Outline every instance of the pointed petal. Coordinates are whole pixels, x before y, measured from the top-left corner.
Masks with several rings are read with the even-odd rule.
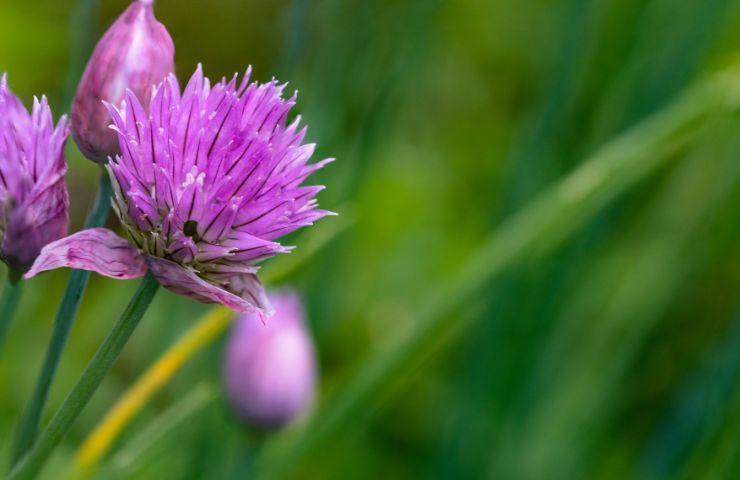
[[[126,279],[142,277],[146,272],[147,268],[143,258],[139,251],[128,242],[111,231],[103,228],[94,228],[79,232],[46,245],[24,278],[30,278],[43,271],[64,267],[94,271],[102,275],[119,279]]]
[[[206,303],[219,303],[235,311],[242,313],[257,313],[271,315],[272,310],[262,285],[254,274],[235,275],[228,278],[222,286],[207,281],[198,276],[196,272],[171,261],[157,257],[147,256],[146,261],[152,273],[163,286],[173,292]]]

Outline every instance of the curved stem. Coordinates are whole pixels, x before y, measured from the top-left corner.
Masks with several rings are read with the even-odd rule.
[[[152,300],[159,286],[158,281],[148,272],[139,287],[119,319],[93,357],[81,377],[31,449],[10,472],[7,480],[30,480],[37,475],[50,455],[89,401],[132,334]]]
[[[20,277],[17,272],[8,267],[8,272],[7,279],[0,297],[0,353],[2,350],[4,340],[17,308],[22,292],[22,283]]]
[[[30,448],[37,437],[41,416],[63,351],[91,273],[84,270],[72,270],[53,324],[53,330],[41,370],[32,397],[27,405],[17,429],[13,446],[11,460],[11,468]],[[103,170],[100,178],[99,189],[95,203],[86,221],[85,228],[99,227],[104,225],[110,209],[111,185],[107,171]]]

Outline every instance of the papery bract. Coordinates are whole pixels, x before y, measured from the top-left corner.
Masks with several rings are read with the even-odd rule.
[[[62,267],[68,267],[95,271],[112,278],[128,279],[141,277],[146,273],[147,268],[144,260],[136,248],[110,230],[103,228],[91,228],[76,233],[48,244],[44,254],[27,273],[30,278],[41,272]]]
[[[84,72],[76,93],[71,111],[72,131],[75,142],[86,157],[100,163],[104,163],[119,152],[118,138],[110,129],[111,118],[102,101],[120,105],[128,88],[141,99],[146,109],[151,88],[174,70],[174,44],[164,25],[157,21],[153,12],[153,0],[135,0],[128,8],[112,25],[97,44]]]
[[[279,292],[270,295],[276,312],[268,324],[264,324],[258,315],[250,314],[243,315],[237,319],[226,346],[223,370],[226,389],[230,402],[241,417],[255,427],[262,429],[272,429],[285,425],[309,407],[314,399],[317,373],[315,348],[305,323],[305,313],[299,297],[294,292]]]
[[[283,86],[274,81],[265,84],[249,83],[249,70],[240,83],[234,78],[212,86],[199,67],[182,93],[174,75],[170,75],[152,94],[149,113],[133,93],[128,91],[123,109],[107,104],[120,140],[121,155],[107,165],[114,185],[114,207],[135,249],[162,285],[175,292],[205,302],[220,303],[241,313],[256,310],[269,314],[270,306],[258,277],[256,263],[265,258],[291,250],[274,240],[331,213],[317,208],[315,196],[324,187],[300,185],[310,174],[327,163],[329,159],[309,165],[314,149],[314,144],[302,144],[306,128],[298,129],[300,117],[286,126],[287,114],[295,102],[295,96],[287,100],[282,98]],[[46,248],[37,263],[41,266],[62,267],[70,242]],[[67,260],[67,266],[90,269],[109,276],[110,272],[89,261],[85,267]]]
[[[64,155],[64,147],[68,133],[66,116],[62,116],[55,128],[46,98],[34,99],[33,109],[30,114],[15,95],[8,88],[6,74],[0,78],[0,256],[14,271],[25,272],[31,266],[44,245],[65,235],[68,227],[68,193],[64,178],[67,168]]]

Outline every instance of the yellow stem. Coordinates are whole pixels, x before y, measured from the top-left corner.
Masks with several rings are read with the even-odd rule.
[[[207,313],[173,345],[133,384],[86,439],[77,452],[74,462],[76,473],[75,477],[83,477],[90,474],[130,420],[167,381],[178,371],[185,361],[197,351],[207,345],[228,327],[232,319],[232,311],[220,306],[213,308]]]

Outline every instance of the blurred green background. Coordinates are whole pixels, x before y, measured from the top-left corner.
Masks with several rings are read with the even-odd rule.
[[[445,285],[487,236],[601,147],[667,106],[688,86],[733,62],[740,46],[740,2],[725,0],[362,0],[158,0],[155,11],[175,40],[178,75],[184,81],[200,61],[211,79],[243,71],[251,63],[256,79],[279,78],[299,90],[298,109],[309,126],[308,138],[318,143],[318,156],[339,159],[312,179],[327,186],[320,204],[341,214],[320,222],[314,230],[335,228],[333,221],[351,224],[286,280],[304,294],[321,359],[322,397],[343,389],[363,362],[371,361],[413,322],[413,312],[428,305],[438,285]],[[402,368],[379,388],[389,392],[364,415],[350,418],[289,470],[288,478],[502,478],[507,479],[740,478],[740,116],[730,111],[706,117],[689,141],[551,249],[529,253],[444,312],[444,325],[462,325],[433,332],[419,368]],[[97,477],[149,479],[248,478],[264,438],[244,429],[222,399],[220,377],[221,339],[195,357],[127,428]],[[66,110],[93,43],[129,2],[121,0],[0,0],[0,71],[8,71],[10,87],[28,103],[34,94],[48,94],[57,116]],[[123,354],[44,472],[44,478],[62,478],[78,445],[130,383],[208,308],[162,290]],[[30,281],[0,361],[0,465],[5,462],[15,421],[31,393],[68,271],[55,271]],[[93,276],[51,394],[49,413],[59,405],[135,289],[136,284]],[[137,435],[180,400],[203,388],[215,394],[182,422],[132,459],[120,454],[136,450]],[[82,158],[70,140],[68,150],[73,231],[79,229],[94,195],[97,167]]]

